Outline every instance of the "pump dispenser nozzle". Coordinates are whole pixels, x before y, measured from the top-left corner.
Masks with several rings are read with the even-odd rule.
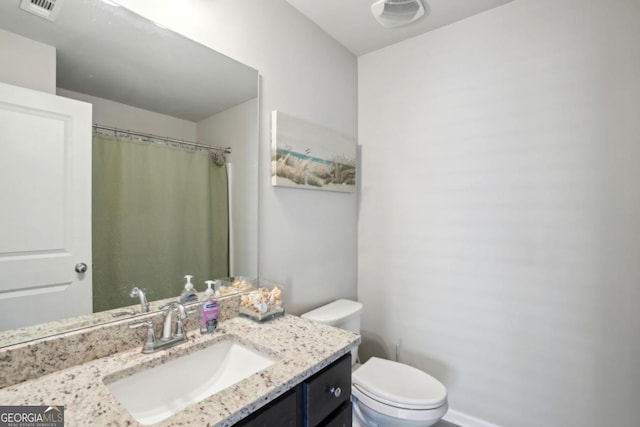
[[[187,281],[185,284],[184,289],[181,294],[179,302],[183,304],[189,302],[198,301],[198,297],[197,292],[190,280],[194,277],[191,275],[186,275],[184,276]]]
[[[211,286],[211,285],[215,283],[215,282],[211,280],[204,281],[206,282],[204,283],[207,284],[207,288],[205,291],[205,295],[206,299],[210,299],[213,295],[214,297],[214,291]]]

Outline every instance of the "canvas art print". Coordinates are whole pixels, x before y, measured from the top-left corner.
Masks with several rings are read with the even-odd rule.
[[[282,113],[276,110],[272,114],[272,185],[279,186],[345,192],[354,192],[356,187],[356,141],[330,129],[310,123]]]

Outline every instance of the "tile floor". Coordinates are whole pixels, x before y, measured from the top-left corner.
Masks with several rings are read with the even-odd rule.
[[[433,426],[434,427],[458,427],[457,425],[450,423],[446,421],[440,421]]]

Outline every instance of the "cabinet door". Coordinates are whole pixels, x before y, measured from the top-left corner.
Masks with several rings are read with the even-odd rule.
[[[302,425],[301,408],[301,398],[299,390],[299,385],[265,407],[259,410],[246,418],[235,424],[235,426],[250,427],[297,427]]]
[[[303,398],[305,418],[304,425],[308,427],[314,427],[318,425],[344,403],[350,400],[351,392],[351,355],[347,354],[330,366],[303,383]]]
[[[92,312],[91,247],[91,104],[19,87],[0,83],[0,313],[0,331],[64,318]],[[84,264],[87,270],[82,273],[76,272],[76,264]],[[85,267],[78,267],[81,272]]]
[[[322,422],[319,427],[352,427],[352,404],[350,401],[345,403],[333,414]]]

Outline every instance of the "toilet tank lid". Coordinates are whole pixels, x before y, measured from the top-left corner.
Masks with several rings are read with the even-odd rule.
[[[360,302],[344,299],[340,299],[333,302],[310,311],[301,315],[301,317],[334,326],[356,315],[360,315],[363,306]]]

